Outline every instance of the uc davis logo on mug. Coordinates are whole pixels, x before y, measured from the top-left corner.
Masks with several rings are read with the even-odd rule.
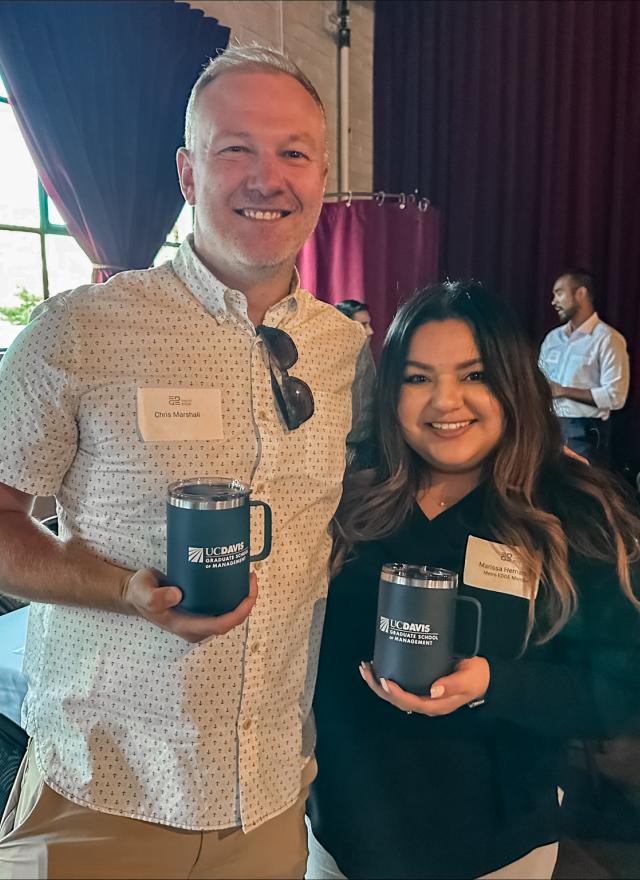
[[[200,547],[188,547],[188,558],[190,562],[197,563],[202,563],[204,560],[204,548]]]
[[[189,546],[187,551],[188,557],[188,562],[196,564],[202,564],[207,568],[217,568],[233,566],[245,561],[250,549],[246,546],[244,540],[236,543],[211,547],[195,547]]]
[[[390,619],[384,616],[380,616],[379,630],[384,633],[388,633],[390,626]]]

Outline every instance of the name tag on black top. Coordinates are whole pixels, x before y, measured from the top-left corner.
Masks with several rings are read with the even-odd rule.
[[[462,592],[477,599],[482,607],[482,628],[479,655],[510,660],[518,656],[522,650],[527,628],[529,605],[528,597],[532,588],[537,591],[538,583],[526,578],[516,549],[470,535],[467,542],[462,581]],[[472,608],[467,607],[466,603],[459,603],[457,611],[456,650],[466,656],[472,649],[475,626],[475,616]]]
[[[534,579],[527,577],[517,549],[503,544],[486,540],[469,535],[466,549],[463,578],[465,585],[527,599],[537,593],[539,578]]]

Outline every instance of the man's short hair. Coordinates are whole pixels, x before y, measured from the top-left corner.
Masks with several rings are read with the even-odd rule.
[[[326,117],[325,109],[320,96],[311,82],[295,63],[282,53],[272,47],[256,44],[231,46],[209,61],[193,86],[186,109],[184,140],[187,149],[193,149],[193,123],[195,104],[198,96],[207,85],[224,73],[254,71],[283,73],[296,79],[311,96],[319,108],[325,121]]]
[[[595,279],[593,274],[590,270],[582,268],[569,268],[561,273],[557,278],[568,277],[571,279],[572,287],[574,291],[579,287],[586,287],[592,305],[595,309],[597,298],[597,291]]]

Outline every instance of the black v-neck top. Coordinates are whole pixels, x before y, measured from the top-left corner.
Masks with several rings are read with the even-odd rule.
[[[311,792],[308,809],[315,835],[348,878],[472,878],[491,872],[560,837],[557,795],[567,738],[605,735],[620,728],[639,711],[640,616],[622,594],[613,565],[572,559],[572,571],[579,593],[580,609],[559,635],[543,646],[530,645],[521,656],[528,614],[527,599],[465,585],[462,580],[468,536],[495,541],[485,522],[485,490],[482,486],[430,521],[416,505],[402,528],[390,538],[361,545],[330,587],[314,705],[318,732],[317,753],[319,772]],[[461,594],[476,596],[483,604],[483,630],[480,654],[490,660],[491,682],[485,705],[473,710],[466,707],[440,718],[406,714],[377,697],[359,677],[358,663],[373,658],[379,571],[384,562],[430,564],[459,572]],[[457,647],[463,648],[465,623],[462,615]]]

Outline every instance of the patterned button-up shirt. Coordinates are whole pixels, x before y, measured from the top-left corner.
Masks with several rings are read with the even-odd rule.
[[[371,359],[362,329],[294,284],[289,295],[269,310],[263,323],[282,328],[294,339],[300,357],[290,372],[310,385],[315,401],[315,415],[295,431],[287,432],[275,405],[263,343],[248,319],[246,297],[219,284],[185,241],[173,262],[154,269],[121,273],[102,285],[91,285],[53,297],[43,305],[4,358],[0,370],[0,480],[29,494],[56,495],[61,537],[79,536],[94,553],[126,568],[165,567],[166,485],[179,478],[199,476],[232,476],[252,486],[254,497],[268,502],[273,512],[273,546],[268,560],[258,564],[259,598],[246,624],[194,646],[138,617],[62,605],[32,603],[25,663],[30,685],[22,719],[34,740],[38,765],[48,785],[69,799],[98,810],[190,829],[252,828],[285,810],[299,795],[301,769],[313,750],[314,733],[310,710],[327,586],[328,524],[340,498],[347,435],[355,425],[354,402],[365,407]],[[222,439],[145,441],[140,433],[136,394],[140,387],[220,389],[222,401]],[[252,521],[252,545],[262,547],[261,516]]]

